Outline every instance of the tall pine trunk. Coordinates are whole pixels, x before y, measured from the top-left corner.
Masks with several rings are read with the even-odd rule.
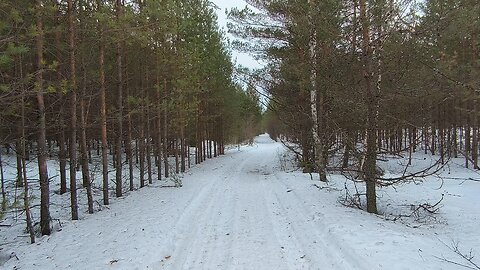
[[[81,96],[80,101],[80,112],[81,136],[80,140],[81,146],[81,162],[82,172],[83,186],[86,188],[87,194],[88,214],[93,214],[94,211],[93,206],[93,197],[90,177],[88,156],[87,139],[86,128],[87,130],[87,115],[85,102],[86,96],[87,78],[85,62],[82,56],[83,68],[83,83]]]
[[[65,114],[64,107],[60,105],[59,112],[59,120],[60,132],[58,140],[59,148],[59,159],[60,181],[60,194],[63,194],[67,192],[66,164],[67,162],[66,158],[67,158],[66,146],[65,129]],[[55,33],[55,44],[57,48],[57,56],[56,56],[58,63],[61,63],[61,54],[59,49],[61,46],[61,31],[57,30]],[[62,79],[63,81],[60,64],[56,72],[58,84],[59,89]],[[62,102],[64,98],[64,94],[61,92],[59,92],[58,97]],[[60,11],[58,16],[60,18]],[[56,22],[59,24],[61,22]]]
[[[26,88],[22,87],[21,98],[21,123],[19,127],[20,134],[19,145],[20,146],[17,150],[17,157],[20,157],[20,167],[19,173],[23,175],[20,177],[24,180],[22,185],[24,189],[23,199],[26,219],[27,229],[29,233],[31,244],[35,243],[35,234],[31,215],[30,210],[29,187],[27,176],[27,171],[25,157],[25,147],[26,143],[25,130],[25,89]],[[21,73],[21,77],[23,77],[22,72]],[[21,59],[20,62],[21,65]]]
[[[107,130],[107,123],[106,100],[105,77],[105,47],[103,39],[104,34],[102,26],[100,32],[99,64],[100,94],[100,102],[101,132],[101,136],[102,170],[102,182],[103,204],[108,205],[109,203],[108,184],[108,153]],[[101,1],[98,1],[99,9]]]
[[[146,97],[145,101],[146,109],[146,143],[146,149],[145,147],[146,153],[147,169],[147,173],[148,183],[151,184],[153,183],[152,174],[152,167],[151,154],[152,150],[151,141],[151,137],[150,116],[150,106],[148,96],[148,69],[147,72],[147,86],[145,90]]]
[[[162,140],[161,119],[162,121],[161,114],[161,87],[160,82],[159,75],[157,75],[157,85],[155,90],[156,92],[156,110],[157,132],[157,142],[156,146],[157,156],[157,179],[160,180],[162,179]]]
[[[472,135],[472,155],[473,165],[474,169],[480,169],[478,160],[479,156],[479,144],[478,139],[479,141],[478,114],[478,94],[475,90],[473,93],[473,104]],[[478,32],[474,31],[471,35],[472,57],[472,66],[478,69],[479,65],[478,52],[477,42]]]
[[[117,129],[116,152],[115,150],[116,158],[116,197],[120,197],[123,195],[122,186],[122,152],[123,130],[123,76],[122,41],[118,39],[117,44],[117,77],[118,81],[117,102]],[[122,10],[122,4],[121,0],[116,0],[116,12],[117,20],[119,23]]]
[[[70,66],[70,80],[71,112],[70,147],[69,149],[70,157],[70,182],[71,204],[71,212],[72,220],[78,220],[78,209],[76,183],[77,152],[77,140],[76,136],[77,130],[77,115],[76,110],[77,104],[76,81],[75,47],[74,6],[73,0],[68,0],[68,10],[69,32],[69,44]]]
[[[370,32],[369,28],[370,26],[367,15],[366,7],[366,0],[360,0],[360,18],[362,26],[362,49],[364,64],[365,101],[367,106],[366,150],[364,166],[364,175],[366,183],[367,209],[368,213],[377,213],[376,196],[376,153],[377,127],[376,102],[376,98],[373,93],[372,84],[371,57]]]
[[[167,104],[166,100],[168,96],[167,81],[165,78],[164,83],[164,90],[165,92],[163,105],[164,107],[163,121],[164,119],[163,128],[163,138],[162,149],[164,161],[164,174],[167,179],[169,177],[169,173],[168,152],[168,144],[167,146],[168,140],[168,134],[167,130],[168,124],[167,126],[168,121],[167,110]]]
[[[47,167],[46,129],[46,122],[45,107],[43,91],[43,78],[44,60],[43,56],[44,44],[44,34],[42,14],[43,7],[42,0],[36,0],[36,32],[37,30],[36,43],[37,68],[36,79],[36,96],[38,107],[38,121],[39,125],[38,130],[38,137],[37,146],[39,175],[41,196],[40,215],[40,226],[42,235],[49,235],[51,232],[50,224],[49,199],[49,183]]]
[[[141,93],[142,92],[140,108],[140,134],[139,142],[140,142],[139,146],[140,176],[140,188],[143,188],[145,185],[145,118],[144,103],[145,99],[143,95],[144,87],[143,83],[142,85]]]

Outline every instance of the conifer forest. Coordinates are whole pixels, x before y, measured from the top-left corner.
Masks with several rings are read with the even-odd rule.
[[[0,268],[11,269],[355,269],[480,269],[480,260],[474,256],[480,252],[480,161],[480,2],[476,0],[0,0]]]

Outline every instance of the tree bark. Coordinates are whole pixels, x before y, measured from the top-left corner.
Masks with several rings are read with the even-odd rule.
[[[87,189],[87,194],[88,214],[94,214],[93,203],[93,197],[91,183],[88,160],[87,137],[86,131],[87,127],[87,116],[85,103],[86,93],[87,78],[85,62],[82,56],[83,68],[83,83],[81,96],[80,103],[80,112],[81,132],[81,136],[80,140],[81,146],[81,162],[82,172],[83,186]]]
[[[30,240],[31,244],[35,243],[35,234],[32,220],[30,211],[29,194],[29,186],[27,177],[25,155],[25,147],[26,143],[25,130],[25,89],[26,88],[22,87],[21,100],[21,112],[20,137],[20,148],[17,148],[17,157],[20,156],[21,165],[19,173],[22,174],[24,193],[23,199],[24,203],[25,214],[26,218],[27,230],[29,232]]]
[[[128,164],[129,174],[129,190],[132,191],[134,190],[134,169],[133,165],[132,144],[132,111],[129,102],[126,102],[127,116],[127,134],[125,144],[126,159]],[[126,89],[125,89],[127,100],[130,95],[130,89],[128,83],[129,82],[128,73],[126,73]],[[126,61],[126,56],[124,59],[125,63]]]
[[[168,135],[167,130],[168,124],[167,126],[168,121],[167,114],[167,103],[163,101],[164,108],[163,121],[164,119],[163,132],[163,138],[162,149],[164,161],[164,172],[165,178],[169,178],[169,173],[168,154],[168,144],[167,146],[168,140]],[[167,81],[165,78],[164,83],[164,89],[165,93],[164,97],[164,101],[166,100],[168,96]]]
[[[122,43],[119,39],[117,42],[117,76],[118,80],[117,105],[117,128],[116,155],[116,197],[120,197],[123,195],[122,186],[122,152],[123,130],[123,74]],[[121,0],[116,0],[116,10],[117,22],[119,22],[122,11],[122,4]]]
[[[367,11],[366,0],[359,0],[360,8],[360,18],[362,26],[362,49],[364,64],[365,99],[367,107],[367,121],[366,144],[366,150],[364,168],[364,175],[366,183],[367,209],[368,213],[377,213],[376,196],[376,143],[377,117],[375,108],[376,108],[377,97],[373,94],[372,83],[371,60],[370,33],[370,26],[367,15]]]
[[[78,211],[76,179],[77,155],[77,143],[76,139],[77,127],[77,118],[76,109],[77,105],[76,80],[75,48],[74,6],[73,0],[68,0],[68,10],[69,32],[70,77],[71,97],[71,115],[70,146],[69,150],[70,154],[70,183],[71,205],[71,212],[72,220],[78,220]]]
[[[144,103],[145,99],[143,95],[144,87],[142,83],[142,88],[141,90],[142,92],[140,108],[140,139],[139,137],[140,143],[139,147],[140,175],[140,188],[143,188],[145,185],[145,132],[145,120]]]
[[[473,117],[472,122],[473,120],[472,127],[472,155],[473,165],[474,169],[480,169],[478,159],[479,155],[478,151],[479,145],[478,139],[479,141],[478,120],[478,94],[475,90],[473,93]],[[472,67],[476,67],[478,71],[479,64],[478,55],[478,51],[477,42],[478,32],[474,31],[471,35],[472,57]]]
[[[2,213],[6,211],[7,209],[7,203],[5,185],[5,181],[3,168],[2,153],[0,148],[0,173],[1,191],[2,198],[1,207]],[[23,182],[22,185],[23,187]],[[18,154],[17,156],[19,156]]]
[[[44,44],[44,34],[42,14],[43,7],[42,0],[36,0],[36,29],[37,33],[36,40],[37,67],[36,80],[36,96],[38,107],[39,118],[38,139],[38,147],[37,151],[38,155],[38,163],[41,195],[40,218],[40,226],[42,235],[50,235],[51,231],[50,224],[49,199],[49,183],[47,165],[46,133],[46,121],[43,82],[43,78],[44,60],[43,56]]]
[[[161,87],[160,82],[159,75],[157,75],[157,86],[155,90],[156,90],[156,104],[157,108],[156,109],[157,131],[157,142],[156,146],[157,156],[157,179],[160,180],[162,179],[162,140],[161,119]],[[156,64],[159,65],[159,63]]]
[[[150,113],[149,104],[147,104],[147,110],[146,115],[147,113],[146,126],[146,151],[147,171],[147,175],[148,183],[151,184],[153,183],[152,173],[152,169],[151,152],[152,152],[151,139],[150,123],[149,119]]]
[[[100,27],[100,37],[99,60],[99,68],[100,90],[100,101],[101,133],[102,167],[102,183],[103,205],[109,205],[108,182],[108,153],[107,130],[107,123],[106,100],[105,73],[105,47],[103,39],[104,33],[103,27]],[[99,9],[101,6],[101,1],[98,1]]]
[[[67,192],[66,164],[67,162],[66,158],[67,158],[66,146],[65,129],[65,114],[64,107],[60,105],[59,112],[59,123],[60,129],[59,142],[58,140],[59,146],[59,159],[60,181],[60,194],[63,194]],[[55,42],[57,49],[57,59],[58,63],[61,63],[61,54],[59,49],[61,46],[61,31],[57,30],[55,33]],[[60,70],[60,64],[56,71],[57,75],[57,79],[60,87],[61,81],[63,80],[61,71]],[[57,97],[61,100],[64,100],[64,95],[60,90]],[[61,25],[60,18],[58,18],[57,25]],[[58,17],[60,17],[60,12],[58,12]]]
[[[312,127],[311,130],[314,143],[316,162],[316,168],[320,181],[327,182],[326,173],[326,162],[324,152],[325,142],[319,132],[323,132],[321,125],[323,121],[323,115],[320,115],[321,119],[319,122],[318,103],[317,98],[319,94],[317,80],[317,33],[314,22],[314,14],[310,14],[309,19],[312,31],[309,42],[309,54],[311,64],[310,77],[310,107],[312,123]],[[311,11],[315,10],[315,0],[308,0]],[[323,106],[323,94],[320,97],[320,106]],[[322,110],[320,107],[320,114],[322,114]]]

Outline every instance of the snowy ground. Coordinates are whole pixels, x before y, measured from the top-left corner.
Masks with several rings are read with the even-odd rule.
[[[64,223],[61,231],[39,239],[37,244],[6,245],[12,250],[3,250],[5,255],[15,251],[15,256],[2,266],[7,269],[276,269],[467,269],[461,266],[446,262],[442,258],[464,264],[468,264],[447,247],[455,242],[465,254],[472,250],[480,253],[480,182],[453,179],[433,180],[402,185],[396,189],[384,188],[379,190],[379,206],[384,215],[373,215],[341,205],[339,201],[344,195],[345,177],[331,174],[329,184],[320,184],[309,176],[296,171],[286,170],[281,157],[285,150],[281,144],[273,142],[265,134],[257,138],[254,145],[231,150],[224,156],[210,160],[192,169],[184,176],[182,188],[161,188],[158,183],[132,193],[124,199],[115,200],[109,208],[78,221]],[[393,214],[403,211],[411,204],[433,203],[442,197],[441,193],[445,196],[438,214],[432,219],[417,221],[409,219],[390,220]],[[450,168],[450,176],[457,178],[476,178],[473,172],[462,169],[453,162]],[[395,168],[394,160],[390,165]]]

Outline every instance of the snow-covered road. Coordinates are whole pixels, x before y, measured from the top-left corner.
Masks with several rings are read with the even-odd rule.
[[[173,243],[164,252],[171,251],[171,257],[157,264],[153,264],[153,268],[182,269],[354,269],[363,265],[355,257],[343,251],[333,242],[325,240],[326,231],[315,222],[311,222],[313,217],[303,210],[303,203],[294,195],[287,201],[281,198],[293,191],[275,173],[278,169],[276,162],[283,149],[280,144],[275,143],[266,136],[260,136],[256,141],[256,145],[222,160],[218,163],[213,172],[206,171],[199,177],[211,180],[192,199],[186,206],[175,225],[169,242]]]
[[[124,199],[114,201],[110,208],[81,220],[64,224],[61,231],[40,240],[38,244],[18,247],[15,257],[5,264],[6,269],[90,269],[309,269],[456,269],[455,265],[442,262],[436,258],[449,251],[439,246],[439,242],[426,230],[411,229],[356,210],[340,206],[336,201],[338,194],[313,187],[307,176],[294,177],[280,170],[280,157],[284,150],[281,144],[273,142],[265,134],[257,138],[254,145],[231,150],[226,155],[206,162],[190,170],[184,178],[182,188],[162,188],[157,184],[132,193]]]

